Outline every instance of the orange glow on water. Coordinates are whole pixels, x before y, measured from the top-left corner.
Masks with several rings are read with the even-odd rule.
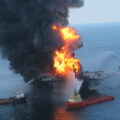
[[[55,112],[54,116],[54,120],[76,120],[75,116],[70,112],[66,111],[65,109],[61,107],[62,108],[58,108]]]

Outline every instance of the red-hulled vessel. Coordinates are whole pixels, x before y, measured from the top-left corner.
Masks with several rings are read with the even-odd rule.
[[[94,97],[89,98],[84,100],[80,102],[66,102],[66,105],[68,109],[78,108],[85,107],[91,105],[100,103],[113,100],[115,98],[113,96],[101,95],[100,96]]]

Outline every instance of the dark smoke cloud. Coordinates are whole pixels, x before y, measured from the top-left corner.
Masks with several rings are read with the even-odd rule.
[[[8,59],[10,62],[11,67],[15,72],[20,74],[27,80],[34,78],[34,77],[43,72],[50,72],[52,69],[52,59],[51,61],[53,51],[57,48],[59,48],[62,44],[61,40],[60,39],[56,33],[51,30],[51,27],[54,23],[64,25],[68,25],[68,19],[67,21],[69,8],[80,7],[84,4],[82,0],[0,0],[0,49],[4,58]]]

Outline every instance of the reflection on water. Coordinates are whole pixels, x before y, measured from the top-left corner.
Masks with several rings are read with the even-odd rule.
[[[36,100],[32,101],[36,103],[34,103],[35,116],[38,113],[39,118],[43,120],[76,120],[74,114],[71,112],[66,110],[65,106],[64,105],[65,101],[65,99],[63,100],[61,96],[59,95],[61,94],[56,93],[55,95],[54,91],[55,92],[53,88],[52,90],[50,86],[50,88],[46,87],[46,89],[41,89],[39,93],[40,96],[38,97],[40,97],[39,100],[35,101]],[[34,116],[34,120],[37,120],[38,118]],[[39,109],[38,107],[39,104]],[[64,106],[65,107],[63,107],[61,106]],[[46,90],[47,88],[47,92]],[[56,99],[57,97],[57,101]],[[36,109],[35,107],[36,105]],[[58,107],[59,105],[60,107]]]
[[[67,111],[65,108],[61,107],[57,108],[54,114],[54,120],[76,120],[75,117],[72,112]]]
[[[64,106],[64,103],[65,101],[60,100],[60,96],[59,95],[55,95],[54,93],[54,97],[51,93],[51,91],[48,92],[44,91],[39,91],[39,96],[37,93],[37,97],[33,97],[33,95],[31,99],[29,97],[29,100],[27,104],[31,107],[27,109],[29,109],[33,110],[29,113],[31,113],[31,120],[76,120],[74,114],[71,112],[67,111],[65,107],[61,107],[62,106]],[[56,97],[59,98],[59,101],[56,101]],[[59,105],[60,107],[58,107]]]

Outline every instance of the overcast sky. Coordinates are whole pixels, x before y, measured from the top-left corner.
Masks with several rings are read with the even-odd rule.
[[[120,22],[120,0],[84,0],[84,5],[83,7],[78,9],[74,9],[70,10],[70,14],[69,21],[70,19],[70,24],[81,24],[86,23],[84,24],[89,23],[96,23],[111,22]]]

